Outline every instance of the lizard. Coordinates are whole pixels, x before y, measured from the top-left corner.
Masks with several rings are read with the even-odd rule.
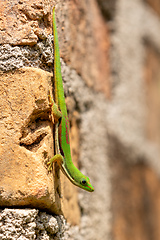
[[[90,182],[89,178],[81,173],[74,165],[72,161],[70,146],[69,135],[69,125],[66,105],[65,100],[61,70],[60,56],[59,49],[58,36],[55,17],[55,8],[53,8],[53,24],[54,46],[54,101],[51,96],[50,91],[48,96],[51,109],[51,115],[54,120],[55,128],[54,134],[55,140],[55,154],[50,160],[47,164],[48,166],[48,171],[51,171],[53,167],[53,163],[57,162],[61,170],[68,179],[75,185],[87,191],[92,192],[94,191],[94,189]]]

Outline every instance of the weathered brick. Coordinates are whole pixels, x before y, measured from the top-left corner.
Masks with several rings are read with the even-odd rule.
[[[22,1],[16,0],[12,0],[12,5],[10,1],[1,0],[0,3],[0,44],[8,43],[14,45],[35,45],[40,38],[42,40],[46,38],[46,35],[52,32],[51,23],[51,14],[50,7],[53,1],[48,1],[48,5],[45,0],[41,2],[37,0],[31,1],[26,0]]]
[[[109,33],[105,19],[102,17],[101,12],[96,1],[95,0],[83,1],[75,1],[71,0],[64,12],[59,12],[60,6],[57,10],[56,15],[57,19],[59,36],[60,48],[61,55],[64,59],[71,67],[75,69],[78,74],[82,76],[88,86],[92,88],[97,91],[102,91],[108,98],[110,95],[110,85],[109,76],[110,72],[109,63],[109,46],[110,44]]]
[[[114,141],[114,146],[111,159],[112,159],[112,163],[111,163],[113,175],[112,184],[112,201],[113,219],[112,232],[114,240],[134,240],[136,239],[147,240],[148,238],[153,239],[160,239],[160,231],[159,227],[160,217],[160,183],[159,178],[156,172],[149,166],[148,166],[143,162],[139,162],[134,164],[130,164],[126,155],[126,149],[119,143]]]

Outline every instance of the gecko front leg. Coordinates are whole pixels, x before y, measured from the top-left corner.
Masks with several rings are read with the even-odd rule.
[[[50,90],[49,92],[48,90],[48,95],[49,105],[51,109],[51,114],[52,122],[55,123],[53,122],[58,122],[59,120],[62,116],[62,114],[60,110],[59,110],[57,105],[51,96]]]

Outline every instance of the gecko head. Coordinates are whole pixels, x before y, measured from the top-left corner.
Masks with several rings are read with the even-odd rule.
[[[85,190],[91,192],[95,191],[94,190],[93,186],[91,185],[90,180],[88,177],[84,176],[84,177],[80,179],[80,187]]]

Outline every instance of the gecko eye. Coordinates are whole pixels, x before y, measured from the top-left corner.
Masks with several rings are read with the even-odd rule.
[[[88,184],[86,183],[88,182],[84,179],[80,182],[84,185]]]

